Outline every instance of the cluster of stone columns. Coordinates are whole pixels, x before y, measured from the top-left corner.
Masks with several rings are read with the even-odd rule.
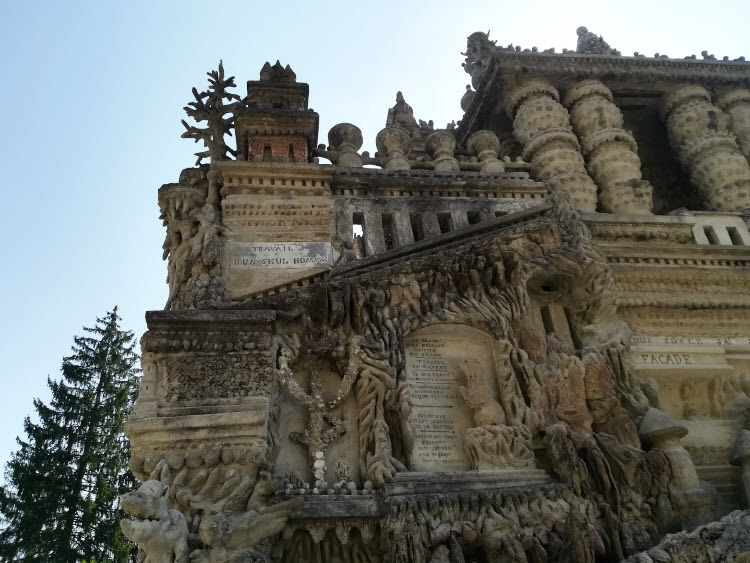
[[[675,88],[664,96],[661,111],[665,120],[670,141],[682,165],[690,174],[691,180],[706,201],[709,209],[719,211],[738,211],[750,208],[750,166],[746,157],[740,150],[734,133],[730,132],[730,117],[719,106],[714,104],[710,94],[705,88],[695,85],[684,85]],[[743,100],[743,95],[736,90],[720,98],[722,104],[729,109],[743,143],[747,143],[748,102]]]
[[[631,133],[625,129],[623,115],[613,100],[613,94],[601,81],[593,79],[582,80],[568,88],[562,101],[558,90],[546,80],[533,79],[522,83],[509,93],[506,105],[507,114],[513,120],[514,136],[523,145],[523,158],[531,163],[534,176],[548,185],[550,189],[566,191],[580,210],[595,210],[598,204],[604,212],[619,214],[647,214],[652,212],[652,187],[642,176],[636,141]],[[706,201],[708,209],[716,211],[739,211],[750,207],[750,90],[735,88],[719,93],[714,104],[708,91],[701,86],[685,85],[665,94],[661,108],[672,147]]]
[[[637,153],[637,144],[631,133],[624,129],[624,120],[620,109],[614,104],[612,92],[600,81],[592,79],[582,81],[569,88],[564,98],[564,105],[569,108],[572,125],[581,142],[583,154],[586,160],[588,171],[600,189],[599,200],[603,208],[611,213],[626,214],[639,214],[650,213],[652,209],[652,186],[642,179],[641,163]]]
[[[523,147],[523,158],[532,164],[532,173],[535,178],[545,182],[551,189],[567,192],[578,209],[594,211],[597,203],[597,188],[591,178],[587,175],[578,139],[572,129],[567,111],[560,103],[559,91],[547,82],[540,80],[531,80],[518,87],[510,94],[506,108],[509,116],[513,121],[514,135]]]

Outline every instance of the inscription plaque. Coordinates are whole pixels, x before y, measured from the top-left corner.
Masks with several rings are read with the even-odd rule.
[[[324,267],[332,266],[332,248],[330,242],[237,242],[232,244],[230,248],[229,265],[231,269],[294,269]]]
[[[459,367],[461,360],[472,358],[479,360],[483,368],[492,374],[492,343],[488,336],[480,331],[463,325],[440,325],[419,330],[407,338],[405,349],[408,387],[413,407],[410,422],[414,437],[413,462],[416,471],[455,471],[471,469],[471,464],[464,450],[463,437],[466,430],[474,426],[473,413],[459,393],[458,388],[465,383],[465,378]]]

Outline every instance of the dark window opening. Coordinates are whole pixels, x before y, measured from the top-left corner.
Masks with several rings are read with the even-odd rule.
[[[415,242],[424,239],[423,234],[421,222],[421,213],[410,213],[410,221],[413,237]]]
[[[447,233],[453,230],[452,223],[452,218],[450,213],[438,213],[437,216],[438,221],[441,234]]]
[[[395,226],[394,219],[393,215],[389,214],[384,214],[381,216],[382,220],[382,226],[385,246],[386,250],[391,250],[397,246],[396,241]]]
[[[555,333],[555,329],[551,314],[548,306],[541,306],[540,308],[543,325],[545,335],[551,333]]]
[[[294,151],[294,146],[290,142],[288,152],[288,157],[290,162],[294,162],[295,158]]]
[[[355,255],[359,258],[365,257],[366,253],[364,239],[364,226],[363,215],[360,211],[353,214],[353,226],[352,230],[353,242],[353,248]]]
[[[744,245],[742,238],[737,228],[738,227],[729,226],[731,227],[727,227],[727,231],[730,239],[733,245]]]
[[[494,214],[496,218],[501,217],[507,215],[507,212],[505,211],[495,211]]]
[[[703,227],[706,236],[710,244],[719,246],[720,242],[717,235],[715,230],[714,230],[713,226],[707,225]]]
[[[478,223],[481,221],[481,217],[479,211],[473,210],[467,212],[467,220],[469,225],[473,225]]]
[[[272,150],[270,145],[265,145],[263,149],[263,161],[271,161],[272,159]]]

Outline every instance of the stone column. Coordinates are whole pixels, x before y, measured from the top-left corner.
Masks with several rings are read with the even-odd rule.
[[[740,150],[750,163],[750,90],[742,88],[736,88],[722,92],[715,100],[715,104],[725,112],[729,117],[729,130],[736,136],[736,140]]]
[[[509,117],[513,120],[514,134],[523,147],[523,158],[532,164],[532,173],[536,179],[544,181],[550,189],[564,191],[571,196],[576,208],[591,211],[595,210],[597,201],[596,186],[586,172],[578,140],[571,127],[568,112],[560,103],[558,90],[547,82],[540,80],[532,80],[522,84],[511,93],[506,107]]]
[[[665,119],[670,142],[684,168],[689,172],[693,183],[705,199],[709,210],[720,211],[737,211],[750,208],[750,166],[738,147],[733,135],[728,131],[729,117],[713,104],[709,93],[704,87],[693,85],[683,85],[666,94],[662,101],[662,114]]]
[[[631,133],[624,129],[624,120],[619,108],[614,104],[612,92],[598,80],[592,79],[579,82],[568,90],[562,103],[569,109],[573,129],[579,137],[589,173],[599,187],[599,201],[604,210],[610,213],[627,214],[648,214],[652,212],[652,186],[642,179],[641,164],[637,152],[637,144]]]

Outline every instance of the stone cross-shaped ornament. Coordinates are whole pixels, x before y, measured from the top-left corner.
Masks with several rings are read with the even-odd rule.
[[[308,424],[304,432],[291,432],[289,438],[294,442],[306,447],[318,481],[322,481],[322,474],[325,469],[325,451],[328,445],[344,434],[346,430],[342,419],[333,413],[341,404],[351,390],[357,371],[350,368],[340,382],[334,398],[327,403],[323,397],[321,376],[316,370],[312,370],[310,377],[310,393],[305,392],[288,372],[283,376],[282,382],[291,394],[301,403],[307,407],[309,419]],[[324,431],[326,425],[331,427]]]

